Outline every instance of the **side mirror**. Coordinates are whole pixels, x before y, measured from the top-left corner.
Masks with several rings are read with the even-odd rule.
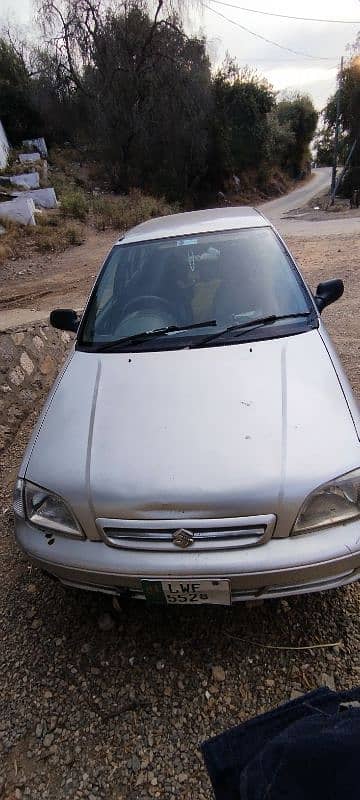
[[[314,299],[317,307],[320,313],[322,312],[324,308],[339,299],[343,295],[344,289],[344,285],[342,279],[331,279],[333,280],[326,281],[318,285]]]
[[[50,324],[55,328],[66,331],[76,332],[79,326],[80,321],[77,314],[74,310],[70,309],[56,309],[50,312]]]

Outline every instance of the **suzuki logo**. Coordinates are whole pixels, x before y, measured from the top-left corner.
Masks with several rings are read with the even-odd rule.
[[[192,532],[188,530],[184,529],[179,529],[173,533],[172,539],[173,543],[178,547],[184,549],[188,548],[194,541],[194,536]]]

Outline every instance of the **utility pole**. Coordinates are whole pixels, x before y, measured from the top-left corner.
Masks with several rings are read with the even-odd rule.
[[[334,143],[334,150],[330,196],[331,196],[330,205],[334,204],[335,195],[336,179],[338,156],[339,137],[340,121],[341,98],[343,75],[343,66],[344,58],[341,56],[341,61],[337,93],[336,116],[336,121]]]

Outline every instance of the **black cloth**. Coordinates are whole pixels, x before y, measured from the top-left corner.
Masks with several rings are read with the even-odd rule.
[[[285,704],[263,715],[250,720],[202,744],[201,749],[217,800],[360,800],[360,688],[338,694],[326,688],[320,688]]]

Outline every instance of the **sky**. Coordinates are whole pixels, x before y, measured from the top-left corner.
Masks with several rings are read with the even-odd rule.
[[[277,91],[298,89],[310,93],[318,109],[323,108],[327,99],[334,91],[338,66],[342,55],[346,56],[348,44],[353,43],[360,28],[360,0],[343,0],[339,3],[334,0],[224,0],[224,4],[209,0],[203,0],[201,12],[190,6],[188,27],[193,31],[203,30],[208,40],[211,59],[214,64],[220,64],[227,52],[238,61],[241,66],[248,64],[257,68],[272,84]],[[33,16],[31,0],[0,0],[0,20],[8,15],[13,20],[25,25],[30,24]],[[357,24],[336,24],[284,19],[241,10],[238,6],[281,14],[329,19],[358,20]],[[239,28],[234,22],[246,27],[255,33],[293,50],[301,52],[307,55],[296,55],[266,42]]]

